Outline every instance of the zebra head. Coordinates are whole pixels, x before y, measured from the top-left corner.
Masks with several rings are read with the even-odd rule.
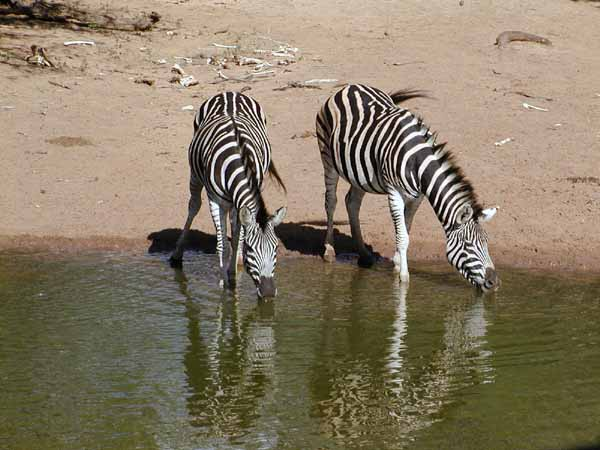
[[[284,218],[286,213],[286,207],[279,208],[274,215],[269,218],[264,225],[258,223],[255,216],[248,207],[243,207],[240,211],[240,220],[243,227],[244,238],[243,247],[243,256],[245,269],[254,282],[257,289],[257,293],[259,297],[275,297],[277,290],[274,281],[274,273],[276,265],[276,256],[278,244],[278,239],[275,233],[274,228],[280,224]]]
[[[447,235],[447,246],[446,251],[449,262],[458,270],[460,274],[472,284],[484,291],[492,291],[498,289],[500,282],[488,251],[488,236],[480,223],[489,221],[495,214],[498,208],[491,208],[483,209],[475,218],[473,208],[468,204],[462,204],[456,213],[453,227]]]

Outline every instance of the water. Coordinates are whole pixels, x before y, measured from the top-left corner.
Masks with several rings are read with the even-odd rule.
[[[283,260],[278,267],[279,296],[272,303],[258,303],[250,279],[243,274],[236,296],[219,289],[214,255],[187,253],[183,273],[170,269],[163,256],[138,256],[102,253],[78,256],[36,255],[4,255],[0,257],[0,449],[131,449],[270,448],[553,449],[600,444],[600,281],[593,279],[571,279],[502,270],[503,287],[496,296],[480,298],[446,266],[413,268],[409,290],[398,284],[389,268],[366,270],[342,263],[327,265],[316,259]]]

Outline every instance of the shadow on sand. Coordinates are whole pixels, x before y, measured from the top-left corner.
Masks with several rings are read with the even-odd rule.
[[[323,226],[323,222],[305,222],[301,223],[284,223],[276,228],[276,232],[286,250],[298,252],[303,255],[321,256],[324,250],[325,228],[319,228],[315,226]],[[151,243],[148,249],[148,253],[157,253],[173,251],[181,231],[179,228],[171,228],[150,233],[147,238]],[[196,230],[190,230],[185,249],[212,254],[216,253],[216,236]],[[340,233],[338,229],[334,229],[335,248],[337,254],[341,256],[356,253],[356,248],[350,235]],[[367,246],[377,259],[381,259],[381,255],[373,250],[371,246]],[[343,225],[345,222],[336,222],[337,225]]]

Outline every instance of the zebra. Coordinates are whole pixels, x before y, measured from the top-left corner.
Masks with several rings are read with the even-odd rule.
[[[252,98],[236,92],[225,92],[208,99],[201,105],[194,119],[194,133],[188,152],[190,171],[188,217],[170,260],[171,267],[181,268],[184,244],[193,220],[201,208],[201,190],[206,188],[210,211],[217,234],[217,250],[223,286],[234,288],[236,283],[237,263],[241,246],[245,269],[254,282],[259,297],[273,297],[277,292],[274,280],[278,242],[274,229],[285,218],[286,208],[281,206],[271,217],[267,212],[261,190],[267,172],[285,192],[285,186],[271,160],[271,148],[266,132],[266,117],[259,103]],[[227,217],[229,213],[231,224],[231,246],[227,241]]]
[[[410,90],[399,91],[389,95],[373,87],[357,84],[346,86],[329,98],[317,114],[316,131],[324,173],[327,222],[324,257],[326,261],[334,261],[333,217],[337,201],[336,190],[340,175],[351,185],[345,199],[352,235],[359,252],[359,266],[370,267],[375,260],[364,244],[359,221],[359,212],[365,192],[387,195],[395,232],[396,247],[393,259],[395,272],[399,272],[401,281],[407,282],[409,278],[407,251],[412,220],[423,198],[427,197],[445,231],[447,259],[464,278],[484,291],[498,289],[499,279],[488,251],[488,237],[482,225],[495,215],[498,207],[482,208],[473,189],[444,143],[436,143],[436,134],[431,132],[421,119],[398,105],[405,100],[425,96],[418,91]]]

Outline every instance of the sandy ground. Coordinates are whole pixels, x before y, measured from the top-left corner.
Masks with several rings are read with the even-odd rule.
[[[321,104],[344,83],[360,81],[389,91],[408,87],[427,90],[432,98],[412,100],[406,106],[421,114],[453,151],[485,204],[502,207],[496,218],[488,225],[493,259],[501,265],[572,270],[600,270],[600,51],[600,10],[595,3],[555,0],[451,1],[405,2],[345,1],[147,1],[128,1],[129,11],[156,10],[163,16],[155,31],[144,33],[78,31],[0,23],[0,249],[49,248],[59,250],[93,248],[149,248],[148,234],[157,233],[158,248],[168,248],[177,234],[167,229],[181,228],[186,216],[188,171],[186,151],[192,132],[193,111],[182,111],[182,106],[195,105],[221,90],[242,90],[260,101],[267,113],[275,162],[288,188],[287,198],[270,184],[265,193],[271,209],[287,203],[289,212],[280,234],[288,249],[314,255],[322,244],[324,219],[322,170],[314,132],[314,117]],[[219,81],[216,65],[206,65],[206,57],[265,56],[254,49],[277,50],[281,42],[298,48],[294,64],[273,66],[276,75],[244,82]],[[413,260],[444,260],[442,229],[425,201],[414,222],[409,257]],[[393,230],[385,197],[367,196],[361,214],[365,237],[381,255],[393,254]],[[530,43],[513,43],[502,50],[493,45],[497,35],[504,30],[521,30],[545,36],[553,42],[551,47]],[[59,70],[29,66],[22,61],[31,44],[43,45]],[[342,198],[348,186],[341,182],[336,217],[341,246],[349,245],[347,218]],[[169,82],[171,65],[177,62],[200,83],[187,89]],[[289,82],[329,77],[340,81],[314,89],[275,90]],[[206,206],[193,226],[204,233],[214,233]],[[223,74],[240,78],[253,69],[230,64]],[[92,47],[64,47],[63,41],[88,38],[97,44]],[[119,1],[87,2],[82,4],[120,8]],[[237,51],[214,48],[213,43],[239,45]],[[155,81],[152,86],[134,82],[141,76]],[[525,102],[549,111],[524,109]],[[508,137],[513,140],[499,147],[493,144]],[[273,63],[280,59],[267,54],[266,59]]]

